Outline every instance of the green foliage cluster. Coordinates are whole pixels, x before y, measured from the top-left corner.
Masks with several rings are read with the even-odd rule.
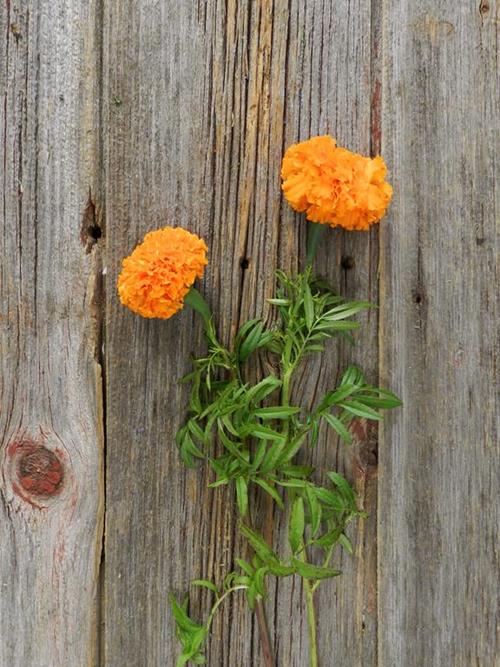
[[[268,329],[260,319],[249,320],[238,332],[231,351],[219,343],[211,318],[204,319],[208,350],[207,355],[193,360],[193,370],[182,380],[190,385],[188,416],[176,439],[183,461],[192,468],[198,459],[207,460],[214,474],[213,488],[228,484],[233,488],[240,517],[240,531],[254,553],[250,560],[235,558],[237,569],[227,575],[221,586],[202,579],[191,583],[210,589],[215,603],[206,621],[203,625],[189,617],[188,596],[181,603],[171,596],[171,605],[182,650],[177,664],[204,664],[203,647],[216,611],[227,596],[240,590],[245,592],[250,608],[266,596],[266,582],[269,577],[302,577],[313,615],[312,595],[322,580],[341,574],[329,565],[336,547],[353,550],[345,529],[352,520],[364,516],[357,508],[355,491],[338,472],[327,472],[325,486],[317,482],[314,468],[295,462],[299,449],[316,444],[321,423],[325,422],[347,445],[352,441],[348,425],[356,416],[379,421],[380,410],[400,406],[400,401],[392,392],[369,385],[358,368],[351,366],[346,369],[339,386],[326,393],[312,409],[291,404],[291,384],[294,374],[306,356],[323,352],[326,342],[339,336],[351,338],[350,332],[359,326],[351,317],[372,305],[366,302],[346,301],[333,293],[329,286],[314,276],[310,267],[292,279],[278,271],[279,287],[275,298],[270,301],[279,311],[279,324]],[[288,548],[286,554],[278,554],[251,523],[252,487],[260,487],[288,517]],[[279,371],[252,383],[245,379],[245,365],[252,354],[263,349],[274,357]]]

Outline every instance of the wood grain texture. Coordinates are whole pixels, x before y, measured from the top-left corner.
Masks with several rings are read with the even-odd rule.
[[[125,8],[122,3],[108,2],[104,18],[104,100],[106,123],[106,202],[108,235],[107,346],[107,500],[105,582],[105,665],[171,665],[177,648],[166,600],[168,591],[183,592],[192,578],[201,576],[220,580],[242,547],[236,532],[231,494],[207,489],[207,471],[185,472],[172,439],[185,410],[186,392],[175,383],[186,370],[188,354],[201,350],[200,324],[187,311],[168,322],[146,322],[121,309],[114,288],[120,262],[148,230],[169,222],[202,233],[210,248],[210,265],[202,287],[215,312],[221,333],[227,340],[242,320],[255,315],[272,317],[264,301],[274,291],[274,268],[296,269],[305,248],[306,223],[280,202],[279,169],[285,145],[325,130],[351,149],[370,152],[372,86],[371,3],[360,2],[252,2],[159,4],[151,2]],[[324,664],[376,664],[376,466],[376,434],[365,434],[355,451],[338,450],[336,441],[324,433],[324,442],[312,456],[322,472],[337,467],[356,479],[371,518],[353,534],[358,556],[341,563],[346,577],[323,585],[319,598],[321,655]],[[321,270],[348,296],[377,298],[377,231],[369,235],[330,234],[318,263]],[[284,581],[271,591],[267,612],[280,665],[301,666],[308,662],[308,641],[300,582]],[[261,661],[257,630],[243,598],[235,598],[219,615],[208,650],[208,665],[256,665]],[[348,355],[363,364],[372,378],[377,374],[376,314],[366,317],[356,352],[332,348],[323,368],[314,363],[304,370],[299,394],[311,400],[337,380]],[[206,614],[208,600],[202,594],[193,604],[195,613]],[[353,258],[354,268],[342,268],[343,255]],[[275,543],[283,542],[279,515]],[[264,507],[261,520],[270,521]]]
[[[0,272],[0,548],[0,664],[11,667],[61,667],[95,664],[97,659],[97,591],[102,519],[102,397],[99,358],[99,247],[87,229],[95,223],[96,212],[89,200],[89,191],[97,192],[98,142],[98,103],[97,82],[99,45],[96,41],[96,4],[73,1],[21,2],[14,0],[2,3],[0,10],[1,51],[0,70],[2,150],[0,161],[1,205]]]
[[[380,564],[379,593],[379,662],[385,667],[443,665],[488,667],[499,664],[500,649],[497,640],[499,574],[498,551],[498,432],[496,428],[498,367],[498,206],[499,102],[497,53],[499,2],[412,2],[401,0],[386,5],[383,19],[384,47],[382,147],[395,175],[395,194],[390,221],[382,228],[381,255],[381,377],[399,392],[406,406],[384,426],[380,455],[379,540]]]

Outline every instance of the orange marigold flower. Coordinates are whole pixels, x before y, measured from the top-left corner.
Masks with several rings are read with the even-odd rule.
[[[386,167],[384,160],[379,156],[372,159],[336,146],[336,140],[327,135],[312,138],[288,148],[283,159],[281,175],[283,180],[282,189],[287,200],[294,210],[307,213],[307,219],[313,222],[328,224],[333,227],[340,226],[348,230],[365,230],[382,218],[392,197],[392,186],[385,181]]]
[[[184,306],[183,300],[196,279],[202,277],[206,263],[207,246],[202,239],[184,229],[167,226],[161,229],[147,233],[142,243],[137,246],[131,254],[123,260],[121,272],[118,279],[118,291],[121,303],[143,317],[168,319]]]

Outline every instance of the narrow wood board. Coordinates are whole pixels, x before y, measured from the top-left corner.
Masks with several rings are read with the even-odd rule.
[[[99,212],[91,202],[98,190],[98,96],[99,52],[96,2],[81,3],[76,0],[45,2],[12,2],[1,3],[0,16],[2,51],[0,66],[2,153],[0,160],[1,205],[0,336],[0,665],[7,667],[78,667],[97,663],[98,580],[103,508],[102,469],[102,392],[100,366],[99,246],[96,242]]]
[[[178,648],[167,603],[167,592],[183,593],[195,576],[221,580],[242,548],[235,524],[232,494],[208,489],[207,470],[185,471],[173,442],[185,411],[186,391],[175,382],[188,369],[188,355],[203,349],[199,322],[186,311],[167,322],[142,320],[120,307],[115,286],[121,260],[148,230],[167,224],[180,225],[203,235],[210,247],[210,265],[201,286],[215,312],[220,333],[227,339],[247,316],[274,317],[264,300],[273,294],[275,267],[296,270],[304,251],[307,223],[281,203],[279,172],[284,146],[319,132],[329,132],[350,149],[369,152],[374,88],[370,2],[316,2],[142,3],[129,8],[116,1],[107,3],[104,19],[104,76],[106,203],[108,239],[107,306],[107,508],[105,554],[105,665],[172,665]],[[321,654],[324,664],[376,664],[376,433],[364,434],[356,450],[338,450],[335,439],[323,432],[324,443],[311,456],[322,470],[339,468],[357,483],[370,518],[353,532],[357,557],[341,559],[346,576],[324,585],[318,599]],[[377,300],[377,231],[361,235],[329,234],[318,265],[343,294]],[[266,607],[279,664],[298,667],[308,663],[308,641],[300,581],[288,580],[273,587]],[[260,657],[257,628],[242,596],[223,607],[206,652],[209,666],[259,665]],[[333,347],[323,368],[314,362],[304,373],[304,396],[311,400],[337,380],[348,356],[365,366],[372,380],[377,374],[376,333],[377,315],[365,316],[356,352]],[[201,616],[207,612],[207,596],[194,594],[192,610]],[[353,258],[354,268],[341,268],[344,255]],[[278,515],[275,543],[284,542]]]
[[[383,17],[384,53],[382,124],[382,148],[395,176],[395,195],[390,218],[381,231],[381,319],[380,344],[382,381],[395,387],[404,400],[404,408],[385,425],[380,449],[379,520],[379,664],[384,667],[440,665],[487,667],[499,664],[500,648],[497,642],[499,577],[498,546],[499,507],[498,499],[498,374],[498,207],[499,103],[497,50],[498,2],[388,2]]]

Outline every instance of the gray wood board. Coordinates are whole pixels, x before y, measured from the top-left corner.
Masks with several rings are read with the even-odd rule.
[[[370,9],[369,2],[303,3],[214,3],[163,5],[149,3],[131,8],[112,1],[105,14],[104,87],[106,154],[106,201],[108,240],[107,339],[107,505],[105,571],[106,665],[172,664],[177,648],[167,604],[168,591],[184,592],[194,576],[221,579],[242,547],[235,525],[232,494],[205,488],[210,478],[206,470],[185,471],[172,440],[185,412],[186,391],[175,383],[188,367],[188,354],[203,349],[199,322],[186,311],[167,322],[146,322],[123,310],[116,297],[115,283],[122,256],[130,252],[148,229],[174,223],[203,234],[210,248],[210,265],[201,287],[214,309],[220,331],[227,339],[248,316],[273,317],[264,300],[274,292],[274,268],[296,269],[304,249],[307,224],[281,203],[279,171],[284,147],[300,138],[328,130],[352,150],[370,151],[372,72]],[[357,478],[370,518],[353,533],[357,556],[342,563],[346,576],[324,585],[319,597],[320,644],[323,661],[376,663],[376,482],[373,432],[354,450],[337,449],[336,440],[324,432],[321,447],[308,455],[322,470],[338,468]],[[363,236],[330,232],[317,266],[348,296],[377,298],[377,231]],[[280,666],[307,664],[308,642],[300,582],[285,579],[272,591],[266,607]],[[235,598],[219,614],[208,650],[209,665],[252,665],[260,662],[257,629],[243,598]],[[377,375],[376,314],[365,317],[355,352],[332,347],[322,368],[314,361],[304,372],[300,393],[309,401],[336,381],[348,355],[364,365],[373,379]],[[207,597],[194,595],[192,609],[201,616],[207,612]],[[355,268],[346,271],[340,265],[344,254],[354,258]],[[275,543],[284,541],[279,514]],[[240,260],[248,259],[248,269],[242,270]],[[270,522],[264,507],[261,521]]]
[[[395,193],[390,218],[381,231],[381,282],[380,347],[382,380],[396,387],[406,406],[385,423],[380,451],[379,516],[379,661],[384,667],[446,665],[461,667],[498,665],[500,650],[496,642],[499,582],[498,543],[499,510],[498,437],[495,421],[498,417],[498,284],[498,203],[499,105],[497,48],[498,2],[440,2],[421,1],[387,3],[383,19],[384,49],[382,124],[382,150],[394,173]]]
[[[98,187],[98,99],[97,80],[100,45],[96,40],[96,4],[74,1],[43,3],[11,1],[0,5],[1,58],[0,63],[2,150],[0,161],[1,202],[0,271],[0,550],[0,665],[7,667],[62,667],[95,664],[97,660],[98,579],[102,534],[103,495],[102,454],[102,386],[99,360],[101,306],[99,302],[100,250],[88,228],[94,227],[96,213],[88,198]]]

